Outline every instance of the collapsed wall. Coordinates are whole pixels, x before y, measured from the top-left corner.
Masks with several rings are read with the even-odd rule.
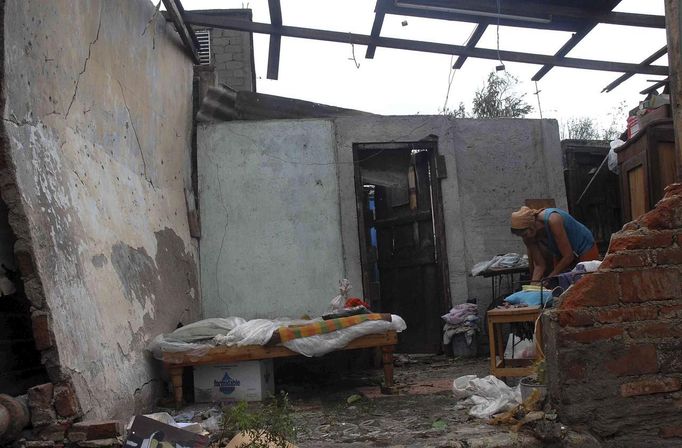
[[[680,447],[682,441],[682,183],[667,187],[665,197],[655,208],[613,235],[608,252],[599,271],[582,279],[563,295],[559,306],[545,317],[545,341],[550,393],[563,421],[570,424],[584,424],[612,447]]]
[[[10,222],[17,237],[15,251],[27,295],[32,304],[33,332],[53,386],[34,390],[45,402],[47,420],[57,417],[88,419],[125,416],[151,406],[158,375],[144,349],[152,337],[198,317],[200,307],[197,277],[197,252],[188,230],[185,191],[191,190],[189,161],[192,120],[192,65],[171,25],[167,23],[148,0],[125,1],[9,0],[1,3],[4,13],[4,54],[2,72],[3,121],[0,175],[2,198],[9,207]]]

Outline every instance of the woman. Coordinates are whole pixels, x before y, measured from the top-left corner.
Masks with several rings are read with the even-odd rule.
[[[548,276],[552,276],[571,270],[577,262],[589,261],[598,259],[599,253],[592,234],[589,229],[569,215],[566,211],[555,208],[536,210],[524,206],[511,214],[511,230],[513,234],[522,237],[527,248],[531,270],[531,284],[537,284],[543,279],[548,267],[546,259],[543,255],[543,249],[547,249],[554,258],[554,265]]]

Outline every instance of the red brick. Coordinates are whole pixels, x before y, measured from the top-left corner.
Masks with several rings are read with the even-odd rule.
[[[574,362],[565,367],[565,372],[568,379],[576,380],[580,380],[584,378],[586,370],[584,363]]]
[[[613,323],[635,321],[644,321],[657,319],[658,315],[658,311],[656,307],[648,306],[646,307],[623,307],[612,309],[600,310],[597,314],[596,312],[595,320],[601,323]]]
[[[57,442],[65,440],[65,435],[70,425],[67,423],[54,423],[47,426],[43,426],[36,431],[35,432],[40,439],[44,440],[48,440]]]
[[[659,268],[634,271],[620,274],[620,279],[623,302],[641,302],[651,300],[663,300],[679,298],[681,295],[680,284],[682,277],[678,270],[669,268]]]
[[[638,221],[641,225],[650,229],[673,229],[682,227],[682,197],[678,196],[676,197],[669,197],[658,202],[655,208],[640,217]]]
[[[595,323],[592,317],[587,311],[579,310],[561,310],[557,313],[560,327],[565,327],[567,326],[574,327],[591,326]]]
[[[54,388],[53,383],[47,383],[39,385],[30,388],[27,393],[28,395],[28,404],[31,408],[36,407],[51,407],[52,403]]]
[[[664,197],[665,199],[677,196],[682,196],[682,183],[677,182],[679,183],[673,183],[666,186],[664,190]]]
[[[675,305],[669,305],[660,307],[659,312],[661,317],[665,318],[669,318],[682,317],[682,304],[677,304]]]
[[[56,385],[54,393],[54,406],[59,416],[67,418],[69,417],[73,417],[79,414],[79,407],[75,392],[70,384]]]
[[[682,385],[679,378],[654,378],[622,384],[620,389],[622,397],[628,397],[654,394],[658,393],[673,392],[681,389]]]
[[[672,247],[670,248],[662,249],[656,253],[656,258],[657,264],[662,265],[678,265],[682,264],[682,247]]]
[[[626,232],[620,232],[613,235],[611,239],[608,251],[609,254],[626,250],[648,249],[670,247],[673,243],[675,231],[661,231],[650,233]]]
[[[647,252],[639,251],[637,252],[629,252],[608,254],[603,261],[599,269],[624,268],[643,267],[652,265],[652,262]]]
[[[670,322],[652,322],[648,323],[642,324],[628,328],[628,333],[631,337],[636,339],[647,338],[665,338],[682,337],[682,328],[677,324]]]
[[[619,283],[619,274],[614,272],[606,272],[592,274],[582,278],[577,282],[562,296],[561,309],[573,309],[583,307],[599,307],[617,304],[619,301],[619,291],[618,287]]]
[[[15,257],[19,271],[22,276],[28,276],[32,275],[35,271],[31,255],[29,252],[21,250],[22,251],[15,251]]]
[[[49,320],[47,313],[35,311],[32,315],[32,327],[36,348],[38,350],[45,350],[53,346],[53,338]]]
[[[659,436],[662,438],[682,438],[682,426],[667,426],[659,428]]]
[[[627,348],[626,352],[616,358],[606,362],[606,368],[612,373],[617,376],[636,375],[656,373],[658,371],[657,358],[657,352],[654,345],[640,345]]]
[[[122,434],[124,425],[123,422],[115,420],[108,421],[91,421],[75,423],[69,432],[69,440],[93,440],[113,438],[117,437]]]
[[[620,336],[623,334],[623,329],[619,327],[600,327],[598,328],[569,333],[567,332],[562,334],[565,339],[575,341],[581,343],[591,343],[600,340],[612,339],[612,338]]]

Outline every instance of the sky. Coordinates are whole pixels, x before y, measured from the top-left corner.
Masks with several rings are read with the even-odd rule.
[[[295,98],[386,115],[437,114],[445,108],[454,109],[462,102],[469,111],[474,93],[484,86],[489,73],[494,70],[499,61],[469,58],[461,69],[455,72],[446,101],[452,63],[457,57],[378,47],[374,59],[365,59],[365,46],[283,37],[278,80],[266,80],[268,35],[254,34],[254,52],[258,92]],[[541,66],[537,65],[505,62],[507,72],[520,80],[517,90],[534,109],[529,118],[545,118],[556,118],[562,127],[572,119],[586,117],[594,120],[600,128],[608,128],[614,121],[625,131],[627,110],[635,108],[643,97],[639,92],[652,84],[646,80],[663,78],[649,75],[636,75],[609,93],[600,93],[603,88],[618,77],[620,73],[555,67],[538,82],[537,87],[530,79]],[[281,0],[283,25],[298,26],[370,35],[374,15],[375,0]],[[666,44],[665,30],[600,24],[567,56],[579,58],[638,63]],[[463,45],[473,30],[475,24],[386,15],[381,36]],[[504,27],[499,28],[500,49],[552,55],[569,39],[571,33]],[[254,22],[270,23],[267,0],[181,0],[185,9],[251,8]],[[664,0],[623,0],[614,11],[664,15]],[[496,49],[496,26],[489,27],[478,44],[479,48]],[[653,64],[667,66],[667,55]],[[626,112],[616,113],[622,103]]]

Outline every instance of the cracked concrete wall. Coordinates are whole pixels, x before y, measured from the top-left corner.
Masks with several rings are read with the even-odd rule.
[[[201,249],[202,297],[205,317],[241,316],[247,318],[299,317],[304,314],[317,315],[325,311],[331,298],[338,293],[337,283],[344,276],[339,219],[338,191],[334,163],[334,137],[332,123],[321,120],[274,120],[258,122],[232,122],[200,126],[198,131],[199,192],[202,229]]]
[[[34,331],[52,382],[72,381],[85,419],[123,417],[151,406],[158,373],[144,348],[156,334],[172,330],[180,322],[194,321],[200,313],[197,273],[197,249],[189,234],[184,189],[190,189],[190,140],[192,125],[192,64],[171,24],[167,24],[149,0],[110,1],[102,0],[6,0],[4,8],[3,120],[6,164],[0,174],[3,198],[10,206],[10,220],[24,250],[28,253],[38,275],[28,278],[27,293],[34,306]]]
[[[432,135],[438,136],[438,152],[445,157],[448,176],[441,181],[452,299],[455,304],[477,296],[482,312],[491,301],[490,280],[469,277],[469,273],[474,264],[500,253],[524,251],[523,242],[509,232],[509,215],[528,198],[554,197],[558,207],[566,208],[566,201],[558,126],[555,120],[500,119],[496,120],[450,119],[441,116],[340,117],[334,120],[289,120],[222,123],[200,127],[198,145],[202,231],[203,302],[208,315],[221,315],[217,311],[239,311],[243,317],[297,315],[304,311],[311,315],[318,315],[326,310],[339,278],[344,274],[354,286],[353,295],[362,295],[361,271],[352,147],[353,143],[392,142],[415,142]],[[304,234],[317,243],[304,257],[285,242]],[[216,176],[220,176],[224,194],[220,200],[215,192],[219,187]],[[272,274],[283,270],[289,274],[283,278]],[[222,282],[220,295],[214,288],[216,281]],[[327,192],[321,196],[317,180]],[[267,231],[269,224],[274,224],[275,230]],[[262,186],[269,182],[277,187]],[[221,250],[221,263],[216,261]]]

